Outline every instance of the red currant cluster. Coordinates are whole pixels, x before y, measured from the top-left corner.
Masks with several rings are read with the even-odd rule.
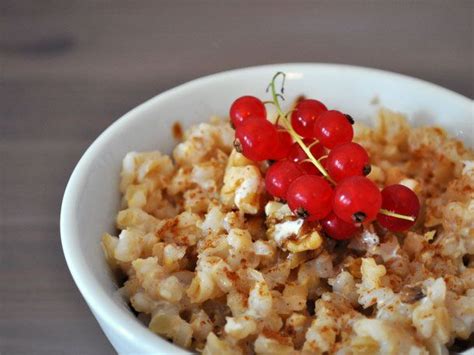
[[[274,162],[267,171],[265,181],[267,192],[278,199],[287,201],[290,208],[296,215],[309,221],[319,220],[326,234],[335,239],[347,239],[353,236],[363,222],[367,223],[376,220],[384,227],[392,231],[402,231],[412,227],[419,212],[420,206],[416,193],[400,184],[385,187],[382,191],[367,177],[371,170],[368,153],[362,146],[352,141],[354,133],[352,125],[354,121],[350,116],[335,110],[328,110],[324,104],[314,99],[301,99],[293,110],[287,113],[282,112],[279,101],[283,96],[275,91],[275,81],[279,75],[285,77],[285,73],[277,73],[270,84],[273,100],[265,103],[273,104],[277,109],[279,116],[275,125],[267,120],[267,113],[264,103],[254,96],[243,96],[234,101],[230,109],[230,118],[236,130],[235,148],[252,161],[270,160]]]

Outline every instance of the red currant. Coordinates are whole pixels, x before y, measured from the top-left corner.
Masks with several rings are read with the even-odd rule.
[[[319,159],[320,164],[322,165],[325,170],[329,169],[327,168],[327,164],[328,162],[327,157],[323,157],[325,158],[320,159],[322,158]]]
[[[300,145],[296,142],[294,142],[289,150],[288,159],[296,162],[300,162],[308,158],[307,154],[303,150]],[[317,159],[324,155],[325,155],[326,151],[324,147],[320,144],[315,142],[315,140],[311,139],[303,139],[303,143],[308,147],[313,156]]]
[[[326,106],[322,103],[316,100],[310,99],[303,99],[297,103],[295,109],[292,113],[291,118],[291,123],[294,130],[300,135],[305,138],[314,138],[314,123],[317,119],[319,115],[323,112],[327,110]]]
[[[234,101],[231,106],[230,111],[230,115],[231,121],[236,128],[242,124],[245,120],[249,118],[258,119],[266,119],[266,110],[264,105],[261,100],[253,96],[242,96]]]
[[[275,143],[278,138],[278,132],[273,124],[266,120],[261,120],[246,120],[237,128],[235,133],[236,139],[234,143],[237,150],[243,153],[244,156],[251,160],[256,161],[271,159],[275,148]]]
[[[419,213],[420,205],[417,195],[409,188],[400,184],[394,184],[396,185],[391,185],[384,188],[381,193],[382,197],[382,208],[395,213],[413,217],[416,219]],[[391,231],[398,232],[406,230],[414,225],[416,221],[411,221],[389,216],[382,214],[378,214],[377,219],[380,224]]]
[[[292,144],[292,145],[288,154],[288,159],[295,162],[300,164],[301,168],[308,174],[314,175],[319,174],[319,170],[314,165],[312,162],[302,162],[308,159],[308,157],[299,144],[296,142]],[[320,144],[311,139],[304,139],[303,142],[306,146],[310,147],[310,151],[315,158],[318,159],[326,153],[325,148]]]
[[[323,177],[312,175],[303,175],[292,182],[288,189],[286,199],[291,210],[300,218],[305,218],[309,221],[314,221],[323,218],[329,214],[332,208],[333,190],[327,181]]]
[[[359,228],[353,223],[348,223],[339,218],[334,212],[332,212],[322,220],[320,222],[322,226],[325,233],[332,238],[338,240],[345,240],[350,238],[357,232]]]
[[[296,163],[286,160],[281,160],[270,166],[270,167],[267,171],[265,179],[265,184],[267,192],[274,196],[284,200],[286,199],[287,191],[291,183],[299,177],[303,175],[304,173]]]
[[[352,142],[340,145],[331,150],[327,159],[327,169],[330,176],[337,182],[351,176],[364,176],[370,173],[371,167],[369,163],[369,156],[365,149],[361,145]]]
[[[325,147],[331,149],[341,144],[347,143],[352,141],[354,133],[352,125],[353,119],[336,110],[329,110],[320,114],[318,118],[314,123],[314,137],[320,141]]]
[[[287,157],[291,149],[292,145],[292,138],[290,134],[282,127],[277,127],[278,133],[278,140],[274,143],[276,144],[272,157],[273,160],[279,160],[283,159]]]
[[[299,165],[303,172],[307,175],[321,175],[321,174],[317,167],[311,162],[300,162]]]
[[[353,223],[369,222],[375,219],[382,205],[382,195],[378,188],[372,181],[365,177],[359,176],[354,176],[345,179],[337,186],[334,194],[333,209],[337,216],[346,222]]]
[[[322,175],[319,169],[311,162],[303,162],[299,163],[300,167],[306,174],[311,175]],[[322,158],[324,159],[319,159],[320,164],[321,164],[326,171],[327,171],[327,165],[326,167],[327,162],[327,158]]]

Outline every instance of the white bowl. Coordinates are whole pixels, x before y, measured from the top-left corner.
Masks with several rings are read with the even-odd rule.
[[[289,103],[300,94],[320,99],[330,107],[350,113],[355,119],[369,120],[379,107],[371,103],[376,96],[381,105],[405,113],[414,124],[438,124],[469,145],[473,146],[473,101],[456,93],[430,83],[397,74],[366,68],[328,64],[284,64],[248,68],[216,74],[192,81],[158,95],[129,112],[104,131],[87,150],[77,165],[68,183],[62,203],[60,228],[63,248],[69,269],[81,293],[110,341],[119,353],[187,353],[182,349],[177,347],[151,332],[137,320],[126,304],[116,293],[117,287],[112,278],[104,258],[100,243],[102,232],[114,233],[114,219],[118,210],[120,197],[118,189],[119,177],[122,158],[128,151],[159,150],[169,153],[175,144],[171,134],[171,126],[177,120],[185,126],[208,120],[211,115],[226,116],[231,103],[235,98],[244,94],[266,97],[265,88],[275,72],[282,71],[287,73],[285,92]]]

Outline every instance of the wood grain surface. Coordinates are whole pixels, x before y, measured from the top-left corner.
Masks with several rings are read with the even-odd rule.
[[[0,0],[0,273],[0,354],[106,354],[114,352],[82,299],[69,274],[60,245],[59,228],[60,203],[67,180],[74,166],[88,145],[112,122],[127,111],[155,94],[196,77],[232,68],[279,62],[325,62],[348,63],[396,71],[434,82],[472,98],[474,94],[472,1],[207,1],[164,1],[86,0],[66,1],[36,0]]]

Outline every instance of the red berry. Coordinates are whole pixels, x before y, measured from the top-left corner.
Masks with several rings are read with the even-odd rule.
[[[327,171],[328,167],[327,169],[327,165],[328,161],[326,156],[325,158],[319,159],[320,164],[321,164],[326,171]]]
[[[282,127],[277,127],[278,133],[278,140],[274,143],[276,144],[272,157],[273,160],[279,160],[283,159],[287,157],[291,149],[292,145],[292,138],[290,134]]]
[[[306,174],[311,175],[318,175],[322,176],[322,175],[319,169],[311,162],[301,162],[303,163],[299,163],[300,167]],[[327,158],[322,158],[324,159],[319,159],[320,164],[321,164],[326,171],[327,171],[327,165],[326,167],[327,162]]]
[[[289,150],[288,159],[296,162],[300,162],[308,158],[307,154],[303,150],[300,145],[296,142],[294,142]],[[317,143],[315,145],[315,140],[311,139],[303,139],[303,143],[308,147],[310,147],[310,151],[315,158],[318,159],[326,153],[325,148],[321,144]]]
[[[355,176],[364,176],[370,173],[369,155],[361,145],[351,142],[336,147],[330,151],[327,160],[327,169],[330,176],[336,181],[340,181],[348,177]]]
[[[275,148],[275,143],[278,138],[277,130],[273,124],[266,120],[246,120],[237,128],[235,133],[236,139],[234,143],[237,150],[242,152],[244,156],[251,160],[256,161],[271,159]]]
[[[292,145],[288,154],[288,159],[297,163],[299,163],[301,168],[308,174],[315,175],[320,174],[319,170],[316,167],[312,162],[302,162],[308,159],[308,157],[299,144],[296,142],[292,144]],[[318,159],[326,153],[325,149],[322,145],[318,143],[314,144],[315,141],[312,139],[304,139],[303,142],[306,146],[310,147],[310,151],[315,158]]]
[[[303,163],[299,163],[299,165],[303,172],[308,175],[321,175],[321,174],[317,167],[311,162],[301,162]]]
[[[304,160],[308,159],[308,156],[297,142],[294,142],[291,146],[290,150],[288,154],[288,159],[293,161],[298,164]],[[315,143],[315,139],[304,138],[303,142],[305,146],[309,147],[309,150],[313,156],[317,159],[321,158],[322,156],[326,154],[326,149],[319,143]]]
[[[318,117],[321,113],[327,110],[326,106],[322,103],[316,100],[310,99],[305,99],[298,102],[291,116],[291,123],[294,130],[300,135],[305,138],[314,138],[314,123]]]
[[[394,184],[396,185],[391,185],[384,188],[381,193],[382,197],[382,208],[395,213],[413,217],[416,219],[418,216],[420,208],[420,204],[417,195],[409,188],[400,184]],[[414,225],[416,221],[410,221],[394,217],[392,217],[382,214],[378,214],[377,219],[380,224],[391,231],[398,232],[406,230]]]
[[[333,209],[337,216],[348,223],[372,222],[376,217],[381,207],[382,201],[382,196],[377,186],[372,181],[365,177],[359,176],[354,176],[344,180],[337,186],[334,194]]]
[[[298,217],[305,218],[309,221],[314,221],[323,218],[329,214],[332,208],[333,190],[327,181],[323,177],[312,175],[303,175],[292,182],[288,189],[286,198],[290,208]]]
[[[236,128],[242,124],[245,120],[249,118],[258,119],[266,119],[266,110],[264,105],[261,100],[253,96],[242,96],[234,101],[231,106],[230,111],[230,115],[231,121]]]
[[[332,238],[338,240],[345,240],[350,238],[357,232],[359,228],[353,223],[348,223],[339,218],[333,211],[326,217],[320,221],[321,224],[325,233]]]
[[[327,148],[331,149],[341,144],[347,143],[352,141],[354,133],[352,125],[353,119],[336,110],[330,110],[322,113],[314,123],[314,136]]]
[[[274,196],[284,200],[286,199],[287,191],[291,183],[299,177],[303,175],[304,173],[296,163],[286,160],[281,160],[270,166],[270,167],[267,171],[265,179],[265,185],[267,192]]]

